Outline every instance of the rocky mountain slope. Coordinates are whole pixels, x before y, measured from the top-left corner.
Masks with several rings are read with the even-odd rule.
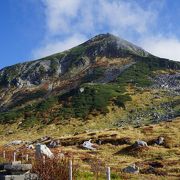
[[[23,128],[31,127],[35,125],[49,124],[53,123],[58,124],[65,124],[71,120],[75,120],[79,121],[86,120],[98,119],[95,124],[99,121],[103,124],[104,120],[109,116],[111,121],[106,122],[106,125],[116,126],[120,126],[127,123],[138,125],[142,123],[150,123],[173,118],[180,115],[180,100],[179,96],[180,90],[180,63],[157,57],[130,43],[111,34],[101,34],[76,47],[69,50],[46,57],[35,61],[18,64],[0,70],[0,123],[15,123],[19,122],[19,126]]]

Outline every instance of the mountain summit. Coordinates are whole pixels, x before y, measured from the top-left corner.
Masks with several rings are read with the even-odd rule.
[[[14,65],[0,70],[0,122],[15,122],[19,120],[26,124],[28,122],[44,122],[44,118],[47,123],[57,121],[59,122],[63,119],[80,118],[85,119],[90,115],[99,113],[102,114],[108,114],[110,105],[115,107],[124,108],[124,113],[126,121],[134,121],[129,116],[129,111],[125,111],[126,106],[126,102],[133,101],[133,95],[129,95],[127,87],[131,86],[136,93],[136,88],[142,88],[147,90],[156,89],[159,91],[163,89],[174,92],[174,96],[180,92],[179,79],[180,63],[157,57],[152,55],[141,48],[127,41],[108,33],[98,35],[87,41],[71,49],[37,60]],[[179,110],[175,113],[170,112],[168,109],[168,114],[177,115]],[[146,117],[147,121],[154,118],[152,117]],[[137,113],[137,109],[132,111]],[[134,106],[140,106],[134,103]],[[143,106],[145,102],[141,102]],[[29,112],[27,117],[27,111]]]
[[[114,50],[121,51],[142,56],[149,56],[150,54],[141,48],[123,39],[111,34],[107,33],[108,34],[101,34],[96,36],[85,43],[83,44],[89,44],[96,43],[100,45],[101,45],[102,49],[105,49],[103,50],[108,51],[108,48],[114,48]]]
[[[61,53],[58,53],[51,56],[34,61],[30,62],[26,62],[21,64],[17,64],[13,66],[5,68],[0,71],[0,85],[4,87],[16,86],[21,88],[26,86],[29,87],[34,85],[36,86],[47,80],[52,77],[58,77],[63,75],[78,66],[78,68],[82,70],[84,68],[88,65],[95,63],[98,57],[115,58],[126,58],[134,55],[144,57],[150,56],[150,54],[141,48],[140,48],[135,45],[108,33],[106,34],[102,34],[98,35],[84,43],[76,47]]]

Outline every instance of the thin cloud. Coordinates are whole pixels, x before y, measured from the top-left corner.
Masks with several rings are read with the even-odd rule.
[[[63,52],[61,51],[67,50],[85,41],[85,38],[82,36],[77,35],[70,37],[63,41],[56,41],[48,42],[45,46],[41,46],[43,47],[36,49],[38,50],[35,50],[33,55],[35,59],[42,57],[50,55],[58,52]]]
[[[177,49],[180,49],[180,41],[176,38],[161,38],[153,35],[160,32],[154,32],[154,29],[157,28],[158,14],[163,5],[164,0],[154,1],[152,0],[150,3],[146,4],[146,8],[137,3],[139,1],[119,0],[120,1],[114,0],[91,0],[87,1],[83,0],[41,0],[44,5],[44,10],[46,26],[46,31],[44,39],[42,41],[41,46],[33,51],[33,57],[38,58],[62,51],[70,48],[79,44],[86,40],[91,36],[104,32],[110,32],[120,36],[133,42],[139,42],[139,45],[148,51],[158,56],[176,60],[180,59],[180,54]]]
[[[135,2],[130,2],[121,0],[119,1],[97,0],[91,0],[87,1],[81,0],[42,0],[45,6],[45,10],[47,27],[51,33],[73,33],[73,31],[77,31],[82,29],[87,31],[89,31],[89,24],[95,29],[99,30],[98,29],[106,26],[110,29],[132,28],[133,30],[139,32],[145,32],[154,20],[156,13],[157,12],[152,8],[145,10]]]
[[[180,50],[179,52],[180,46],[180,40],[174,37],[168,37],[170,38],[162,37],[151,37],[143,39],[140,43],[140,45],[146,49],[148,51],[153,54],[157,56],[174,60],[179,61],[180,61]]]

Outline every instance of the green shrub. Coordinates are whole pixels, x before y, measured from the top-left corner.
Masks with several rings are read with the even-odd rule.
[[[47,91],[45,90],[37,90],[39,91],[32,92],[21,94],[20,94],[15,98],[17,99],[10,108],[15,108],[13,107],[21,106],[30,101],[35,100],[39,98],[43,98],[47,93]]]
[[[114,101],[117,106],[125,108],[125,103],[126,101],[130,101],[133,99],[128,95],[119,95],[116,99],[115,101]]]
[[[133,65],[122,73],[119,77],[118,76],[117,82],[121,84],[125,84],[130,83],[135,84],[139,86],[143,87],[151,85],[151,79],[150,81],[149,77],[151,73],[150,67],[145,63],[141,62],[139,62]]]
[[[33,117],[29,117],[24,120],[21,125],[22,128],[32,128],[37,125],[39,124],[39,122],[36,117],[32,116]]]
[[[7,111],[9,112],[4,112],[0,113],[0,123],[4,124],[5,123],[14,123],[17,119],[21,117],[23,115],[18,111]]]
[[[51,97],[53,98],[49,98],[45,100],[44,100],[36,106],[37,111],[46,111],[50,108],[54,106],[58,101],[59,100],[55,97]]]
[[[113,98],[121,95],[121,99],[122,97],[124,98],[120,101],[124,102],[130,100],[130,97],[127,95],[122,95],[125,91],[124,87],[122,87],[117,84],[85,84],[80,88],[84,88],[83,92],[78,91],[80,90],[75,90],[60,97],[60,101],[63,102],[63,106],[60,111],[61,116],[66,117],[73,117],[86,118],[91,112],[96,111],[97,111],[104,114],[108,113],[108,109],[107,107]]]
[[[85,82],[90,82],[99,78],[103,76],[105,69],[106,68],[101,67],[97,67],[93,69],[91,73],[90,71],[83,79],[83,82],[87,83]]]
[[[49,73],[51,75],[57,74],[56,73],[58,69],[59,64],[57,59],[55,58],[51,60],[50,68]]]

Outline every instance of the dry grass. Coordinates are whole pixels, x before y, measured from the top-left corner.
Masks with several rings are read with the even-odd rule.
[[[116,175],[114,179],[149,179],[153,180],[160,179],[180,179],[180,118],[177,118],[171,122],[163,122],[159,124],[153,125],[145,126],[138,128],[129,127],[123,128],[113,128],[100,131],[93,131],[89,132],[77,133],[77,135],[55,136],[56,138],[58,137],[67,146],[62,146],[56,149],[51,149],[56,153],[60,152],[64,152],[68,158],[73,156],[75,161],[79,164],[81,175],[78,176],[78,179],[83,179],[80,177],[91,180],[93,176],[93,173],[88,174],[88,172],[92,171],[91,164],[94,159],[98,159],[102,162],[104,167],[110,166],[112,169],[112,173]],[[149,144],[148,148],[136,149],[132,149],[132,145],[138,138],[147,142],[152,142],[160,136],[165,137],[165,142],[162,146],[154,145],[153,143]],[[102,141],[102,145],[99,146],[98,150],[94,151],[85,150],[76,145],[91,138],[95,142],[100,139]],[[121,170],[132,163],[136,163],[140,168],[140,175],[131,175],[122,173]],[[12,153],[20,147],[14,147],[10,149],[8,148],[1,148],[0,151],[2,157],[2,151],[5,150],[8,152],[10,157],[12,158]],[[25,154],[27,153],[33,157],[34,151],[28,151],[25,149],[21,148],[20,152],[18,155],[19,159],[21,159],[21,153]],[[25,136],[25,139],[30,140],[40,137],[41,134],[36,137],[36,134],[31,137]],[[13,139],[9,137],[4,139],[3,143]],[[156,164],[152,166],[158,166],[158,162],[161,167],[157,167],[151,168],[153,163]],[[102,172],[99,179],[103,179]]]

